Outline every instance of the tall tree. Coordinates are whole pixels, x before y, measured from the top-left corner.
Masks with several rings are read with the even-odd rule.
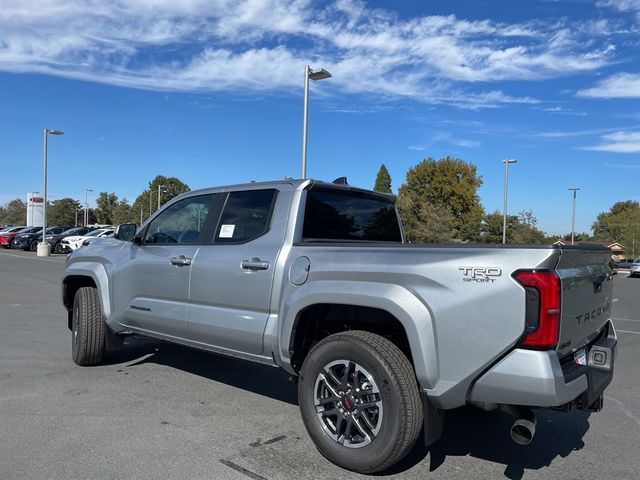
[[[119,201],[117,205],[113,210],[112,224],[116,225],[124,223],[139,223],[139,219],[137,220],[132,218],[132,209],[127,200],[124,198]]]
[[[597,241],[606,242],[620,242],[625,248],[625,253],[627,257],[634,257],[639,254],[640,248],[636,245],[640,245],[640,203],[636,201],[628,200],[615,203],[608,212],[601,212],[592,226],[594,237]]]
[[[398,205],[408,239],[413,242],[431,242],[434,237],[444,237],[459,241],[471,241],[480,239],[481,225],[484,213],[477,191],[482,184],[482,178],[478,176],[476,166],[461,159],[448,157],[438,160],[429,157],[407,171],[405,183],[399,188]]]
[[[76,226],[76,210],[78,210],[79,217],[81,222],[83,212],[81,203],[74,199],[68,197],[53,201],[47,206],[47,223],[51,225],[72,226]]]
[[[391,178],[386,166],[382,164],[377,174],[374,186],[374,191],[385,193],[392,193],[391,186]]]
[[[3,215],[0,219],[0,224],[26,225],[27,215],[27,207],[25,202],[18,198],[7,203],[3,209]]]
[[[143,220],[149,217],[149,215],[157,210],[158,202],[158,188],[160,185],[160,204],[162,205],[176,196],[181,194],[190,190],[188,186],[175,177],[167,177],[159,175],[149,182],[148,188],[141,193],[136,199],[131,207],[133,220],[135,224],[140,222],[141,213]]]
[[[114,223],[113,219],[114,211],[118,204],[118,196],[114,193],[100,192],[96,199],[96,206],[95,213],[98,223],[103,224],[110,224]]]

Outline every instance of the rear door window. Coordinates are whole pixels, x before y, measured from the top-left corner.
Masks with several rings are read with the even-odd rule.
[[[214,244],[247,243],[267,233],[269,229],[273,207],[277,196],[277,190],[273,189],[241,191],[229,193],[214,238]]]

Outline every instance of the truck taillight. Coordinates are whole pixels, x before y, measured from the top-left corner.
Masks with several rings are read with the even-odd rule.
[[[560,279],[556,272],[550,271],[532,271],[518,271],[514,276],[519,283],[524,286],[526,293],[526,317],[525,336],[521,343],[525,347],[541,349],[553,348],[558,344],[561,306],[561,286]]]

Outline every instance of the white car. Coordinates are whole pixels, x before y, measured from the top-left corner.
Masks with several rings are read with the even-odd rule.
[[[630,270],[630,277],[634,277],[636,275],[640,274],[640,258],[635,258],[637,259],[634,259],[629,268]]]
[[[90,232],[85,235],[79,236],[70,236],[63,239],[61,243],[62,243],[64,247],[67,247],[71,250],[75,250],[81,247],[83,243],[86,239],[102,238],[114,233],[114,228],[100,228]]]

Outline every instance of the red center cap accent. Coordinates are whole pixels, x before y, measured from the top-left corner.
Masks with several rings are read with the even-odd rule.
[[[353,408],[352,400],[347,396],[344,396],[342,399],[342,403],[344,407],[348,410],[352,410]]]

